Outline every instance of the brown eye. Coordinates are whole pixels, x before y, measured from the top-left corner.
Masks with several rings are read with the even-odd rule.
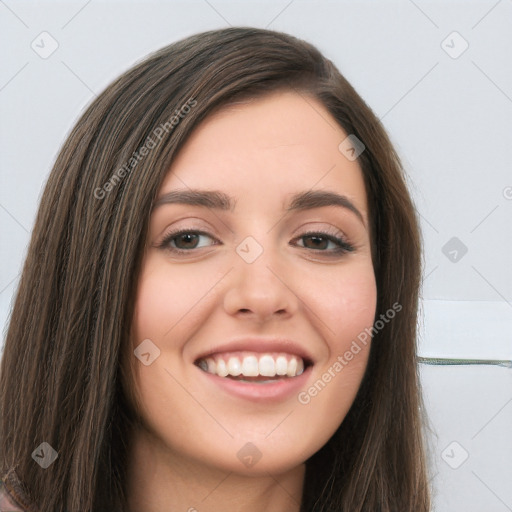
[[[325,249],[329,248],[327,247],[330,241],[328,238],[314,235],[309,235],[311,236],[305,236],[301,238],[304,240],[309,240],[309,243],[307,243],[303,242],[305,247],[312,249]]]
[[[212,245],[215,245],[219,242],[213,237],[207,233],[201,231],[181,230],[167,234],[158,247],[177,253],[183,253],[198,249]],[[202,243],[200,239],[209,239],[215,243]]]
[[[356,249],[342,237],[331,233],[315,232],[309,232],[303,234],[295,240],[300,240],[303,242],[298,246],[305,248],[325,253],[327,255],[337,255],[353,251]]]
[[[180,249],[191,249],[196,248],[199,239],[199,235],[190,233],[185,233],[173,237],[174,244]]]

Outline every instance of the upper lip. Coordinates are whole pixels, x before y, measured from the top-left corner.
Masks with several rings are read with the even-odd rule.
[[[195,362],[217,353],[241,351],[245,351],[261,353],[277,352],[286,353],[299,356],[303,359],[304,363],[313,363],[313,358],[307,349],[295,341],[287,338],[281,338],[244,337],[236,339],[213,347],[201,353],[195,358]]]

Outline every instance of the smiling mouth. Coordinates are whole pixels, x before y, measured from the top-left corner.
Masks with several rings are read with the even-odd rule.
[[[200,369],[207,373],[221,377],[236,380],[241,382],[262,383],[291,378],[296,377],[302,374],[306,368],[312,364],[299,356],[285,353],[266,353],[244,352],[235,352],[227,354],[216,354],[206,357],[198,359],[195,363]]]

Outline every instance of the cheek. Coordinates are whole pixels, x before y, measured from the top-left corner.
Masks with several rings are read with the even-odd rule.
[[[134,386],[136,390],[136,408],[144,419],[145,427],[158,435],[165,430],[172,439],[187,435],[186,427],[193,419],[186,416],[190,408],[190,399],[177,382],[184,382],[180,368],[176,363],[186,341],[193,333],[195,317],[208,303],[206,294],[216,276],[207,276],[203,273],[186,269],[180,272],[173,271],[168,262],[158,256],[150,255],[146,259],[139,279],[131,332],[132,353],[145,340],[150,340],[159,350],[158,356],[147,366],[135,360]],[[175,422],[176,410],[180,410],[185,419],[181,422]]]
[[[319,294],[312,299],[316,301],[315,307],[322,312],[322,319],[325,325],[324,331],[326,344],[328,349],[328,356],[320,362],[315,371],[315,378],[299,397],[299,402],[318,417],[325,418],[317,434],[326,440],[339,426],[351,407],[356,396],[366,369],[371,341],[370,330],[374,321],[377,296],[377,292],[373,269],[370,265],[364,265],[359,268],[355,267],[331,282],[330,291]]]
[[[194,306],[205,299],[205,295],[214,282],[215,275],[199,272],[185,269],[180,272],[171,271],[169,264],[156,257],[150,257],[146,263],[139,279],[135,309],[133,319],[133,332],[136,344],[147,338],[152,340],[159,346],[168,345],[170,339],[176,339],[176,331],[194,315]]]
[[[334,330],[336,334],[332,345],[338,353],[348,349],[348,345],[373,324],[375,316],[376,304],[376,286],[373,274],[365,278],[355,278],[345,281],[343,285],[343,293],[339,296],[338,300],[333,300],[333,305],[330,314],[331,318],[336,322]]]
[[[315,310],[321,312],[321,317],[325,325],[325,335],[331,358],[336,357],[347,350],[353,340],[367,328],[371,327],[374,321],[377,296],[376,284],[372,266],[364,265],[359,268],[353,267],[330,281],[329,286],[317,291],[312,298]]]

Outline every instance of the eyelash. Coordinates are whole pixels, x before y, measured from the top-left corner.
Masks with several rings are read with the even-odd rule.
[[[308,237],[315,237],[324,239],[339,245],[334,249],[327,250],[317,249],[309,249],[317,253],[325,253],[321,256],[339,256],[346,253],[354,251],[355,247],[349,243],[346,239],[338,235],[338,233],[334,233],[327,231],[308,231],[293,239],[296,240]],[[158,248],[163,249],[175,254],[180,255],[189,254],[197,248],[187,249],[179,249],[170,245],[173,240],[183,235],[187,234],[200,235],[208,237],[218,242],[217,239],[208,233],[200,230],[182,229],[168,233],[158,245]],[[219,245],[218,243],[212,245]],[[307,249],[307,247],[301,247]]]

